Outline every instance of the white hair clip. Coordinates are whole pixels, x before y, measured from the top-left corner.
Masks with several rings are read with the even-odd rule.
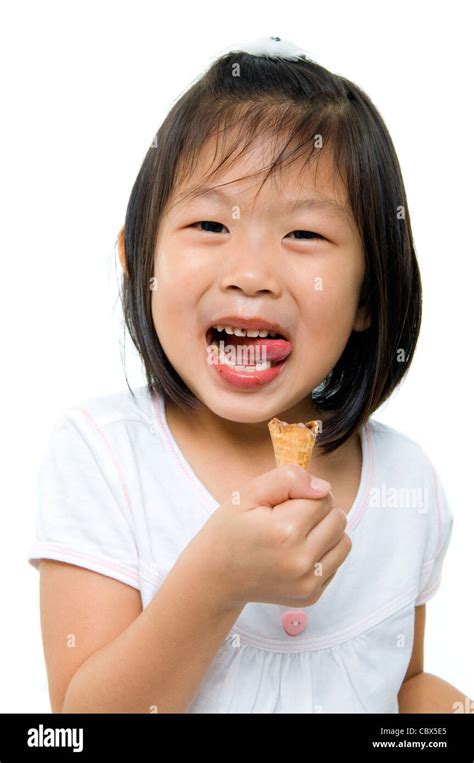
[[[232,48],[229,52],[245,52],[255,56],[264,56],[272,58],[280,58],[292,60],[305,59],[308,53],[290,42],[279,37],[266,37],[245,43],[236,49]]]

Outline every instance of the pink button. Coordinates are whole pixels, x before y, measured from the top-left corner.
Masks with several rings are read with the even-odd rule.
[[[284,613],[281,618],[282,623],[285,630],[288,634],[294,636],[300,634],[305,629],[307,622],[307,614],[303,611],[290,610]]]

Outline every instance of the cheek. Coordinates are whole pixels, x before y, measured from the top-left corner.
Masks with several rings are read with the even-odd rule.
[[[181,249],[165,238],[156,254],[154,265],[154,277],[156,284],[156,290],[152,296],[153,312],[159,314],[182,315],[187,305],[192,306],[195,294],[199,294],[199,282],[197,270],[197,259],[192,257],[192,252],[183,253]]]
[[[320,320],[333,321],[338,316],[338,323],[343,324],[347,322],[352,323],[358,302],[361,271],[357,259],[353,256],[349,258],[343,258],[338,262],[329,262],[325,268],[321,268],[320,278],[315,280],[314,299],[314,311]]]
[[[154,327],[164,351],[174,366],[178,366],[186,360],[192,352],[196,351],[196,344],[193,338],[196,333],[196,306],[199,300],[200,288],[197,278],[190,276],[189,270],[181,266],[178,258],[174,261],[169,250],[165,255],[155,261],[154,279],[155,287],[152,292],[151,303],[151,309]]]
[[[181,301],[179,295],[187,292],[182,287],[176,288],[180,281],[179,275],[171,267],[172,259],[171,254],[163,246],[155,260],[153,278],[154,287],[152,291],[151,308],[154,325],[164,350],[168,355],[168,349],[175,340],[175,335],[179,335],[179,305]]]
[[[330,369],[340,356],[350,336],[354,323],[358,298],[358,272],[353,266],[340,264],[336,267],[334,263],[328,261],[324,267],[319,267],[319,279],[315,283],[310,297],[301,308],[301,314],[304,318],[304,324],[302,328],[302,336],[306,335],[305,343],[310,342],[315,351],[315,355]]]
[[[182,301],[178,298],[174,289],[166,288],[162,282],[153,294],[151,306],[153,322],[157,337],[166,356],[173,367],[182,375],[189,363],[189,359],[196,350],[196,343],[190,342],[190,335],[188,313],[184,311]]]
[[[167,294],[171,291],[176,290],[178,284],[185,289],[189,284],[190,280],[189,275],[189,268],[186,267],[186,260],[181,256],[179,252],[174,250],[173,247],[164,243],[160,248],[155,258],[154,269],[154,274],[160,286],[160,289]]]
[[[212,278],[212,266],[213,260],[212,253],[204,253],[195,248],[180,243],[172,237],[164,237],[156,254],[154,266],[156,276],[165,288],[177,288],[177,284],[183,290],[187,292],[208,280],[211,274]]]

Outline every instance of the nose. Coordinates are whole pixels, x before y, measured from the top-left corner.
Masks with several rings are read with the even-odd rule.
[[[249,247],[242,253],[241,249],[229,262],[221,281],[222,290],[237,289],[250,296],[261,293],[269,293],[278,297],[281,293],[280,280],[277,273],[271,252],[256,251]]]

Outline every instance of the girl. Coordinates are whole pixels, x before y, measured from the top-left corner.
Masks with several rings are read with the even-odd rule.
[[[40,468],[36,536],[27,559],[41,571],[41,616],[52,712],[296,712],[379,713],[453,711],[466,697],[441,679],[423,672],[424,608],[438,587],[454,520],[437,474],[423,448],[404,434],[370,417],[401,382],[411,364],[420,328],[421,287],[404,187],[394,147],[382,118],[366,94],[346,78],[333,74],[278,37],[223,54],[176,102],[152,142],[133,187],[118,245],[123,272],[122,300],[126,325],[145,367],[146,386],[88,400],[62,413],[54,427]],[[296,465],[276,467],[267,423],[275,415],[288,422],[318,421],[319,431],[309,472]]]

